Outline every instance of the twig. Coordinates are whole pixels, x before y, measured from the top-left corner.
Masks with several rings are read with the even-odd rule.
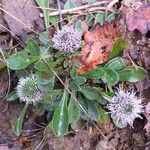
[[[60,29],[62,29],[62,20],[63,20],[62,16],[62,12],[60,2],[60,0],[57,0],[58,9],[60,21]]]
[[[94,9],[94,7],[98,7],[100,5],[109,3],[109,1],[100,1],[102,2],[97,2],[92,4],[88,4],[73,8],[61,10],[61,13],[64,14],[68,14],[77,13],[78,14],[82,12],[82,10],[89,9],[91,8]],[[49,13],[49,16],[54,16],[59,15],[59,11],[60,10]],[[99,10],[104,10],[107,8],[105,7],[99,7]]]

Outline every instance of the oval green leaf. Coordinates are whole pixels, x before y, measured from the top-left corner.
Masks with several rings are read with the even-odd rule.
[[[119,81],[119,74],[115,71],[111,69],[105,68],[104,72],[105,70],[105,77],[103,79],[105,83],[106,81],[108,85],[111,86],[112,86],[118,83]]]
[[[114,42],[113,46],[111,54],[110,53],[110,58],[113,58],[121,54],[124,49],[127,48],[127,43],[123,38],[119,38]]]
[[[58,107],[56,109],[54,113],[54,115],[52,121],[52,127],[53,131],[56,136],[63,136],[68,130],[68,123],[69,125],[68,118],[68,114],[67,103],[66,103],[68,96],[66,95],[68,95],[66,91],[67,90],[64,90],[63,97],[62,96],[62,101]]]
[[[147,71],[141,67],[136,67],[138,68],[127,68],[119,72],[120,80],[122,81],[137,82],[145,79],[147,75]]]
[[[17,136],[20,136],[22,132],[22,128],[25,114],[27,110],[28,106],[28,104],[26,104],[23,109],[19,117],[13,125],[12,127],[14,132]]]
[[[111,59],[106,65],[105,63],[105,67],[106,67],[113,70],[119,70],[123,68],[124,64],[123,59],[119,57],[118,57]]]
[[[97,88],[88,86],[82,86],[80,91],[87,99],[92,100],[96,100],[100,98],[101,96],[99,90]]]
[[[80,110],[77,104],[73,98],[71,96],[68,108],[68,111],[69,123],[74,124],[79,120],[80,114]]]
[[[100,79],[104,77],[105,73],[103,69],[102,68],[98,68],[93,70],[92,70],[88,72],[84,75],[86,78],[93,79]]]
[[[24,52],[17,52],[17,53],[12,55],[6,60],[7,66],[13,70],[17,70],[24,69],[30,65],[31,63],[31,62],[28,55]]]

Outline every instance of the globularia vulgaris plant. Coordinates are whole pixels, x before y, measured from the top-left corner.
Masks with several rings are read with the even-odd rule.
[[[141,99],[135,96],[135,92],[125,91],[122,89],[116,89],[117,85],[123,81],[136,82],[144,79],[146,75],[146,71],[142,68],[138,66],[130,67],[125,66],[123,59],[115,56],[126,47],[121,47],[116,43],[123,42],[122,45],[126,45],[124,40],[120,38],[113,43],[115,43],[112,49],[112,57],[104,64],[99,66],[95,69],[89,71],[82,75],[77,74],[77,69],[80,65],[76,57],[80,54],[81,40],[82,33],[81,33],[74,28],[67,26],[56,33],[52,39],[47,38],[43,41],[39,38],[40,44],[38,44],[34,39],[29,39],[24,50],[16,52],[9,57],[6,62],[8,67],[13,70],[18,78],[18,86],[11,92],[7,98],[7,101],[11,101],[18,98],[20,101],[25,103],[25,106],[19,117],[12,127],[18,137],[22,131],[23,120],[29,104],[33,106],[32,107],[37,109],[37,111],[42,110],[42,113],[47,112],[47,119],[55,136],[62,136],[67,133],[69,124],[74,129],[79,120],[83,120],[87,121],[92,120],[92,121],[106,123],[109,119],[109,113],[114,123],[119,127],[124,127],[128,125],[133,125],[134,118],[140,117],[142,107],[141,104]],[[35,106],[37,105],[41,108]]]

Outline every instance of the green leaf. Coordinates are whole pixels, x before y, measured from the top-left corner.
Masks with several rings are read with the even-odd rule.
[[[64,9],[68,9],[77,7],[77,6],[74,0],[68,0],[64,5]]]
[[[73,64],[72,69],[71,67],[70,74],[71,78],[75,78],[77,76],[77,72],[76,71],[77,67]]]
[[[118,38],[114,43],[113,46],[112,51],[110,55],[110,58],[113,58],[121,54],[124,49],[127,48],[128,45],[126,41],[122,38]]]
[[[82,21],[80,20],[78,20],[75,25],[76,30],[80,32],[81,32],[83,31],[82,27],[83,29],[82,25]]]
[[[73,81],[74,82],[78,85],[81,85],[85,83],[86,82],[86,78],[84,77],[78,76],[74,78]]]
[[[105,72],[102,68],[98,68],[93,70],[92,70],[88,72],[84,75],[86,78],[93,79],[100,79],[104,77],[105,73]]]
[[[127,68],[119,72],[120,80],[121,81],[122,81],[137,82],[145,79],[147,75],[147,71],[141,67],[136,67],[138,68]]]
[[[12,55],[6,60],[7,66],[13,70],[17,70],[24,69],[29,66],[32,62],[30,60],[28,55],[24,52],[17,52],[17,53]]]
[[[123,68],[124,67],[124,63],[122,58],[118,57],[116,57],[112,59],[106,64],[105,63],[105,67],[106,67],[113,70],[119,70]]]
[[[115,21],[116,15],[116,13],[112,12],[111,14],[107,16],[106,21],[108,21],[110,24],[114,19]]]
[[[97,123],[101,126],[101,125],[105,125],[110,122],[110,118],[107,112],[100,106],[99,105],[98,110],[99,108],[100,118]]]
[[[23,109],[19,117],[13,125],[13,128],[12,126],[14,133],[18,136],[20,136],[22,132],[22,128],[25,114],[27,110],[28,106],[28,104],[26,104]]]
[[[49,0],[36,0],[37,4],[40,6],[43,12],[44,18],[45,26],[48,30],[49,24],[49,10],[44,8],[49,8]],[[42,8],[43,8],[44,9],[42,9]]]
[[[52,25],[57,29],[58,29],[59,19],[59,17],[57,16],[49,16],[49,18],[51,25]]]
[[[15,73],[16,74],[18,78],[23,78],[28,77],[30,73],[28,73],[25,69],[23,70],[16,70]]]
[[[39,35],[39,41],[44,45],[47,47],[50,45],[50,38],[48,34],[48,32],[44,31],[45,32],[41,32]]]
[[[84,110],[82,110],[81,108],[80,111],[80,117],[83,119],[88,121],[89,119],[85,113],[84,111],[85,109],[86,113],[88,109],[87,101],[88,100],[84,97],[79,93],[78,92],[78,97],[77,98],[80,104],[81,105]]]
[[[69,123],[74,124],[79,120],[80,114],[80,110],[78,106],[73,97],[70,97],[70,103],[69,101],[68,111]]]
[[[103,79],[104,82],[108,82],[106,83],[110,86],[112,86],[118,83],[119,81],[119,74],[115,71],[111,69],[106,68],[104,69],[105,73],[105,77]]]
[[[68,123],[69,125],[68,116],[67,104],[66,102],[68,98],[68,95],[66,90],[64,90],[63,97],[62,96],[62,101],[58,107],[56,109],[54,113],[54,115],[52,121],[52,125],[53,131],[56,136],[63,136],[68,130]]]
[[[116,127],[121,128],[121,129],[126,127],[128,125],[126,124],[122,124],[122,122],[121,121],[117,121],[117,118],[113,118],[112,116],[112,119]]]
[[[88,23],[90,23],[94,17],[92,16],[94,15],[86,15],[85,21]]]
[[[32,39],[28,39],[27,44],[27,48],[31,54],[31,56],[39,56],[40,54],[40,49],[36,41]]]
[[[73,91],[79,91],[81,89],[79,85],[75,82],[74,81],[70,81],[69,85],[69,89]]]
[[[103,24],[105,20],[104,21],[105,15],[104,13],[97,13],[95,17],[95,23],[93,24],[100,23],[100,25],[104,25]]]
[[[37,81],[37,85],[40,90],[44,92],[50,92],[54,87],[55,80],[55,76],[51,78],[47,84],[40,84],[42,83]]]
[[[36,103],[32,108],[32,110],[36,115],[40,116],[44,114],[45,110],[44,104],[40,103]]]
[[[37,62],[36,62],[34,66],[38,71],[47,72],[45,71],[49,70],[49,68],[47,64],[46,65],[45,61],[41,60]]]
[[[18,96],[15,89],[14,91],[13,91],[10,93],[9,94],[6,98],[7,101],[12,101],[18,99]]]
[[[69,9],[77,7],[77,6],[74,0],[68,0],[64,5],[64,9]],[[68,22],[70,22],[74,17],[74,15],[67,15]]]
[[[6,66],[6,62],[5,64],[4,62],[0,60],[0,70],[1,70]]]
[[[89,116],[91,120],[97,121],[100,117],[99,110],[98,111],[96,100],[95,102],[88,100],[90,99],[85,99],[87,98],[80,95],[78,95],[78,98],[79,102],[84,110],[88,113],[86,114],[85,113],[81,108],[80,113],[81,118],[87,121],[89,120]],[[87,115],[88,114],[88,117]]]
[[[88,113],[90,117],[91,120],[98,121],[100,118],[100,114],[96,103],[94,103],[91,101],[87,100],[88,109]]]
[[[48,112],[47,119],[49,122],[51,121],[55,110],[57,108],[61,101],[62,97],[62,89],[61,92],[56,94],[56,90],[54,95],[53,93],[51,97],[50,95],[50,99],[48,96],[47,98],[44,102],[45,108]],[[54,90],[51,92],[54,93]]]
[[[96,100],[100,98],[98,97],[101,97],[99,90],[97,88],[89,86],[82,86],[80,91],[84,96],[90,100]]]

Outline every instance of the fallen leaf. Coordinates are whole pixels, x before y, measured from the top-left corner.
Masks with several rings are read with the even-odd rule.
[[[144,5],[139,8],[140,9],[134,10],[130,8],[124,8],[123,12],[125,13],[125,19],[128,31],[132,32],[133,31],[136,29],[140,31],[142,35],[143,34],[144,34],[148,32],[149,29],[150,31],[150,5]]]
[[[146,130],[146,134],[149,134],[150,132],[150,101],[145,107],[145,113],[144,114],[147,120],[147,123],[144,128]]]
[[[80,68],[77,70],[78,74],[83,74],[86,72],[96,68],[97,66],[98,65],[103,63],[107,61],[112,48],[113,43],[117,38],[121,36],[121,33],[120,33],[118,24],[115,22],[111,23],[113,24],[106,23],[102,26],[98,25],[100,24],[95,25],[94,29],[91,32],[87,31],[84,35],[85,45],[82,47],[81,52],[81,56],[77,58],[80,64]]]
[[[6,0],[2,0],[2,4],[3,8],[5,11],[4,16],[3,16],[8,25],[8,26],[12,33],[18,36],[22,36],[22,37],[26,35],[27,34],[32,32],[32,30],[40,31],[43,30],[44,26],[43,21],[40,17],[40,10],[39,10],[35,7],[36,5],[34,0]]]

